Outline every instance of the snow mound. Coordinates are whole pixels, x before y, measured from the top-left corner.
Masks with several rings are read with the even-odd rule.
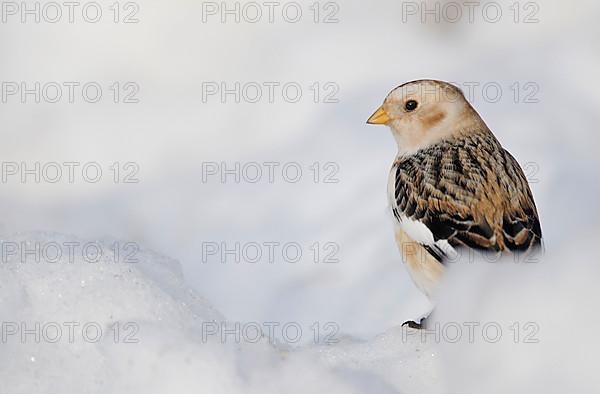
[[[224,323],[223,317],[184,283],[178,263],[157,254],[109,239],[86,241],[58,234],[36,232],[15,235],[1,241],[2,261],[0,265],[0,313],[3,317],[0,359],[0,393],[35,393],[199,393],[305,393],[309,392],[358,393],[371,392],[396,393],[399,386],[410,387],[411,374],[432,363],[430,351],[422,346],[403,343],[400,331],[391,331],[368,343],[340,337],[340,342],[333,345],[314,345],[296,348],[262,337],[255,341],[235,340],[235,336],[206,335],[206,329]],[[431,391],[410,389],[414,393]]]
[[[560,245],[560,251],[552,251],[535,263],[504,261],[463,261],[450,267],[436,308],[425,331],[394,327],[368,341],[359,340],[340,333],[330,341],[298,346],[261,335],[250,341],[247,335],[215,335],[210,329],[232,330],[239,322],[228,321],[185,284],[177,261],[109,239],[86,241],[53,233],[29,233],[15,235],[0,241],[0,285],[2,326],[0,336],[0,393],[210,393],[459,393],[560,393],[564,392],[595,393],[600,384],[594,361],[600,347],[595,330],[600,321],[597,312],[600,291],[596,284],[600,268],[587,248],[588,242]]]

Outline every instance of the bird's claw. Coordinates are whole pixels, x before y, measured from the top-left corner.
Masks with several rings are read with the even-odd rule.
[[[407,326],[413,329],[424,329],[425,327],[425,318],[421,318],[418,324],[417,322],[410,320],[412,321],[407,321],[402,324],[402,327]]]

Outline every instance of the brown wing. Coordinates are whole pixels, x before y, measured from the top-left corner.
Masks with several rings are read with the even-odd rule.
[[[515,187],[516,190],[509,188],[509,192],[513,198],[512,201],[511,209],[507,210],[503,216],[502,229],[506,248],[510,250],[525,250],[532,246],[536,246],[541,243],[542,235],[541,227],[537,210],[533,197],[526,178],[520,166],[514,157],[507,151],[503,149],[506,166],[515,172],[511,175],[513,182],[509,184],[509,187]]]
[[[473,248],[499,251],[506,250],[525,250],[540,243],[542,235],[536,207],[526,179],[516,160],[502,147],[492,134],[487,131],[470,136],[440,143],[401,160],[397,164],[395,180],[395,202],[394,213],[399,220],[413,220],[424,224],[433,235],[434,244],[423,244],[440,262],[444,258],[437,246],[439,240],[445,240],[454,246],[467,246]]]

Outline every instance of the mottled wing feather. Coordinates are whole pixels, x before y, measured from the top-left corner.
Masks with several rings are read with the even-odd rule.
[[[518,163],[498,142],[488,131],[466,137],[440,143],[399,160],[396,167],[394,197],[394,214],[402,222],[415,221],[424,224],[433,236],[433,242],[422,242],[431,255],[442,262],[444,254],[436,244],[441,240],[446,240],[450,245],[497,251],[507,250],[525,250],[541,242],[541,229],[534,201],[526,179]]]
[[[526,250],[541,243],[542,233],[539,218],[532,194],[523,171],[516,160],[508,151],[504,151],[506,159],[507,166],[515,170],[515,176],[519,183],[520,188],[522,192],[514,202],[515,208],[503,216],[503,224],[502,228],[505,242],[507,249],[512,250]]]

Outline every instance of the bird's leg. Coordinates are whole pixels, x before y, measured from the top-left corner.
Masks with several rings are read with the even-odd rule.
[[[426,318],[424,317],[420,319],[419,323],[416,322],[411,320],[412,321],[407,321],[402,324],[402,328],[403,326],[407,326],[413,329],[425,329],[426,325]]]

